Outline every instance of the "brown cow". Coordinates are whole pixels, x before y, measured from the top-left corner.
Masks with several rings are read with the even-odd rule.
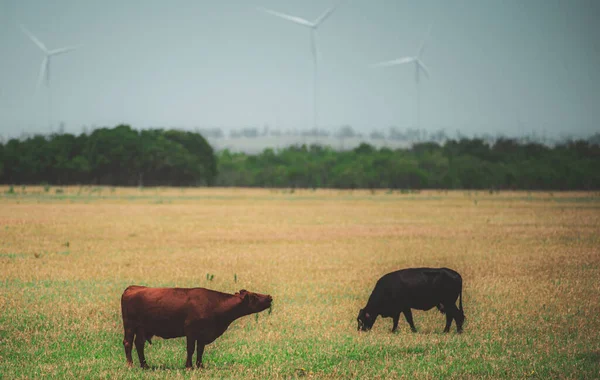
[[[196,364],[199,368],[203,367],[202,360],[205,345],[210,344],[225,332],[233,321],[243,316],[260,312],[270,307],[272,302],[271,296],[241,290],[234,295],[202,288],[153,288],[132,285],[125,289],[121,299],[121,305],[125,336],[123,342],[128,366],[132,366],[133,362],[131,353],[134,340],[141,367],[148,368],[144,355],[144,344],[154,336],[158,336],[166,339],[186,336],[187,340],[187,354],[186,367],[191,368],[196,343],[198,352]]]

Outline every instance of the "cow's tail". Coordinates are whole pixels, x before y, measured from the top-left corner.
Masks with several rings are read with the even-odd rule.
[[[462,318],[462,322],[464,322],[465,318],[462,302],[462,291],[463,287],[462,284],[462,280],[461,278],[459,297],[459,308],[460,314]]]

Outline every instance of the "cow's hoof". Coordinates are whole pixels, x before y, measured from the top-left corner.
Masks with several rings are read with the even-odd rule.
[[[459,334],[462,334],[463,332],[462,328],[461,330],[457,330],[458,335]]]
[[[417,329],[415,328],[410,330],[414,333],[417,333]]]
[[[140,367],[143,369],[149,369],[149,367],[145,362],[143,365],[142,363]]]
[[[197,363],[197,368],[200,369],[204,369],[204,365],[201,363]]]

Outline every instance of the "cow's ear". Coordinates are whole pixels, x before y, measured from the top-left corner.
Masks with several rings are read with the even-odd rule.
[[[249,292],[245,291],[240,291],[241,301],[242,299],[242,304],[249,304],[250,300],[250,296]]]

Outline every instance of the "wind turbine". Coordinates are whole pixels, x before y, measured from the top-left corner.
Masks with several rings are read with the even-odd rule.
[[[317,75],[318,71],[317,46],[317,30],[322,23],[328,18],[329,18],[336,9],[342,2],[344,0],[339,0],[339,1],[322,13],[315,21],[311,21],[295,16],[290,15],[269,9],[259,7],[258,10],[308,28],[310,29],[311,49],[313,57],[314,70],[313,73],[313,126],[318,136],[317,123]]]
[[[417,94],[417,129],[420,129],[420,88],[419,84],[420,80],[420,72],[422,71],[428,79],[429,77],[429,70],[423,62],[422,57],[424,50],[426,41],[431,31],[432,25],[430,25],[419,47],[415,56],[409,56],[400,58],[393,60],[381,62],[371,65],[371,67],[386,67],[414,63],[415,71],[415,79]]]
[[[64,47],[50,50],[46,47],[44,43],[42,42],[22,24],[18,24],[25,35],[27,35],[32,42],[40,48],[44,54],[44,58],[41,64],[36,87],[36,93],[38,90],[45,78],[45,84],[48,89],[48,101],[49,123],[51,127],[51,119],[52,115],[51,108],[50,73],[50,62],[52,57],[72,51],[80,47],[81,45]]]

